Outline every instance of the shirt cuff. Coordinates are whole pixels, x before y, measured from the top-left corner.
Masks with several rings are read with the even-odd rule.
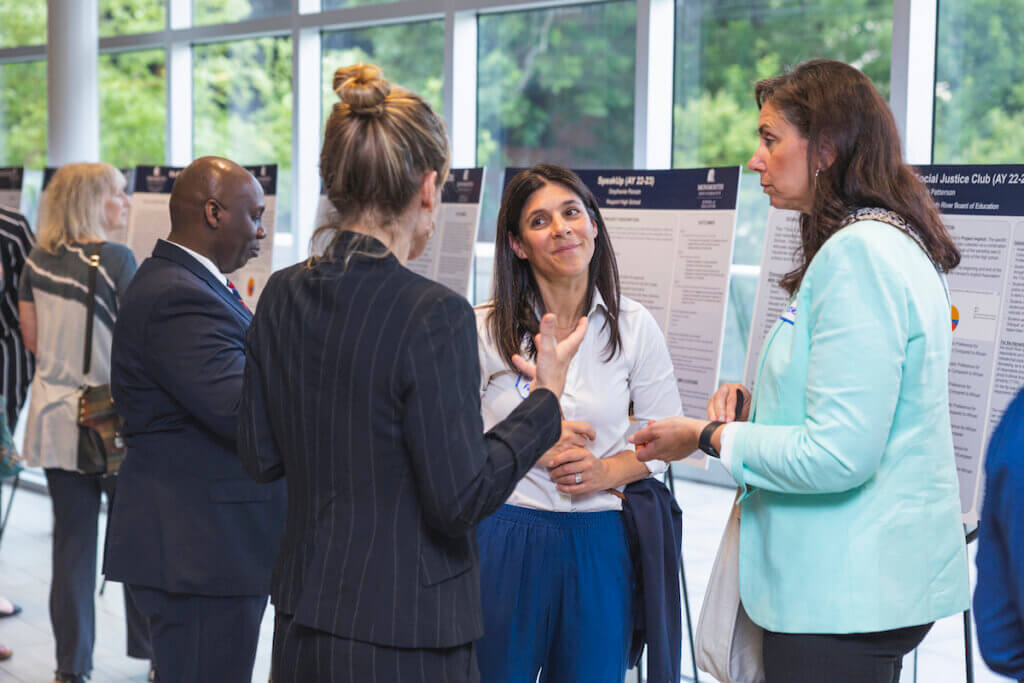
[[[668,463],[660,460],[652,459],[644,463],[647,467],[651,476],[662,474],[668,469]]]
[[[737,422],[732,422],[724,425],[720,436],[721,448],[719,449],[720,461],[722,465],[732,477],[731,458],[731,452],[737,429],[741,423]]]

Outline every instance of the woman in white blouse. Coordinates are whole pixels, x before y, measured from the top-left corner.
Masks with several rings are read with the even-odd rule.
[[[539,165],[517,174],[505,189],[498,218],[492,301],[477,308],[483,420],[487,430],[507,415],[528,395],[528,380],[516,373],[512,355],[534,356],[532,341],[542,314],[556,314],[559,339],[569,334],[582,315],[590,320],[585,339],[570,366],[561,403],[564,418],[563,433],[575,431],[575,439],[562,438],[521,481],[505,505],[479,527],[485,635],[477,644],[483,683],[533,683],[537,681],[602,683],[623,680],[632,631],[634,574],[621,517],[621,491],[625,485],[666,469],[663,462],[640,463],[627,440],[630,404],[639,421],[680,415],[681,405],[666,344],[653,316],[639,304],[620,295],[618,272],[608,233],[591,192],[573,172],[554,165]]]

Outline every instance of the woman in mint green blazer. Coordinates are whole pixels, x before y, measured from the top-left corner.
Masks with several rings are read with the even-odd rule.
[[[800,210],[801,242],[797,267],[780,281],[792,298],[770,333],[761,355],[753,399],[741,385],[724,385],[709,401],[709,422],[683,418],[660,421],[635,434],[634,441],[645,445],[640,458],[681,459],[698,448],[720,457],[742,491],[739,568],[741,598],[750,618],[765,629],[763,652],[767,682],[898,682],[903,655],[917,645],[935,620],[969,608],[968,572],[949,415],[947,375],[951,348],[950,308],[943,275],[959,263],[959,255],[923,183],[902,160],[897,129],[887,105],[863,73],[838,62],[816,60],[756,85],[761,143],[750,162],[774,208]],[[736,417],[737,392],[745,398],[745,410]]]

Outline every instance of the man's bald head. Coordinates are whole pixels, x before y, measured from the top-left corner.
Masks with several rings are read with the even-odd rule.
[[[241,166],[225,158],[206,156],[195,160],[179,174],[174,183],[170,199],[171,232],[169,239],[210,258],[222,272],[229,273],[243,266],[248,259],[259,252],[259,240],[265,236],[261,226],[264,198],[262,188],[253,176]]]

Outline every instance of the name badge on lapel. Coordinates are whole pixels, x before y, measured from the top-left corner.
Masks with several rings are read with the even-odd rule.
[[[795,301],[788,305],[783,314],[780,316],[780,320],[791,325],[795,324],[797,309],[796,301]]]

